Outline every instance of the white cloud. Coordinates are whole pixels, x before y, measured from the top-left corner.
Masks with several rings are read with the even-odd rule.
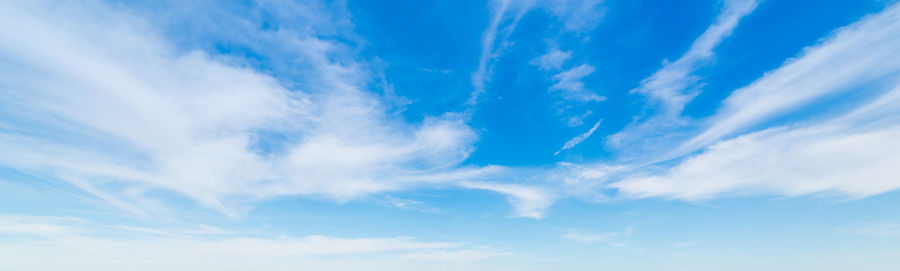
[[[619,234],[617,232],[597,234],[598,233],[588,233],[577,231],[573,231],[563,235],[563,238],[574,241],[578,242],[587,243],[592,243],[610,241]]]
[[[402,257],[406,259],[433,261],[472,261],[492,258],[513,255],[509,252],[479,249],[464,249],[462,250],[438,250],[417,252],[404,255]]]
[[[665,62],[662,67],[649,77],[642,80],[639,86],[630,92],[639,93],[648,97],[648,106],[660,109],[650,116],[637,118],[623,130],[610,136],[607,142],[609,146],[627,150],[630,156],[648,155],[655,156],[662,150],[670,150],[672,142],[679,142],[689,136],[683,131],[692,128],[693,122],[682,118],[681,112],[685,105],[693,99],[699,92],[698,85],[699,77],[692,74],[695,70],[710,63],[715,58],[714,49],[719,43],[730,35],[737,26],[739,21],[754,10],[757,4],[756,0],[729,0],[723,2],[724,6],[713,24],[708,27],[692,44],[688,51],[677,60],[673,62]]]
[[[82,230],[69,226],[63,225],[59,222],[77,222],[78,219],[72,218],[63,218],[45,219],[40,217],[14,216],[2,215],[0,218],[0,234],[19,235],[28,235],[53,236],[73,234],[80,232]]]
[[[626,236],[630,236],[633,232],[633,227],[627,227],[624,231],[620,232],[615,232],[597,233],[580,230],[572,230],[563,235],[562,237],[569,240],[581,243],[589,243],[608,242],[613,241],[622,237]]]
[[[474,90],[466,104],[471,105],[477,104],[478,98],[485,90],[485,85],[491,80],[492,61],[500,55],[510,43],[506,42],[521,18],[531,10],[535,3],[541,8],[547,9],[564,24],[566,30],[579,32],[591,29],[597,25],[605,12],[605,8],[596,7],[603,1],[596,0],[584,1],[531,1],[489,0],[490,16],[489,26],[483,32],[481,42],[481,53],[478,67],[473,73],[471,79]],[[553,78],[559,82],[552,88],[564,90],[564,96],[568,99],[583,101],[603,101],[606,97],[599,96],[589,91],[584,90],[580,79],[593,71],[593,66],[583,65],[572,70],[558,74],[559,78]],[[532,61],[531,64],[539,66],[543,70],[559,69],[565,61],[571,57],[571,52],[551,49],[548,53]],[[588,74],[578,75],[586,70]]]
[[[438,208],[431,206],[426,203],[420,201],[408,199],[398,198],[390,196],[384,196],[384,202],[389,205],[393,207],[408,210],[412,210],[427,213],[444,213],[444,211]]]
[[[582,79],[595,71],[593,66],[587,64],[583,64],[572,68],[554,75],[552,79],[556,82],[551,86],[551,90],[561,91],[563,98],[582,102],[601,101],[605,100],[606,98],[598,95],[589,90],[586,89]]]
[[[553,47],[545,54],[541,56],[536,58],[529,62],[530,64],[538,66],[542,70],[555,70],[560,69],[567,60],[571,58],[571,51],[562,51],[555,47]]]
[[[477,69],[473,73],[471,78],[473,90],[467,104],[472,105],[477,104],[479,96],[485,91],[485,84],[490,81],[491,73],[491,61],[500,55],[507,45],[507,40],[514,30],[519,21],[530,9],[533,1],[495,0],[489,1],[490,16],[490,22],[487,28],[483,32],[481,40],[481,52]],[[498,32],[502,36],[498,39]],[[512,18],[507,17],[512,14]]]
[[[543,218],[545,210],[553,203],[554,199],[552,194],[541,188],[516,184],[493,183],[464,181],[457,184],[463,187],[473,189],[478,189],[492,191],[506,195],[515,208],[514,215],[524,217],[539,219]]]
[[[188,242],[174,246],[191,253],[204,253],[224,255],[265,255],[269,256],[276,255],[311,255],[315,256],[372,253],[384,251],[401,250],[430,249],[456,247],[460,245],[452,243],[426,243],[414,241],[410,238],[403,237],[395,238],[364,238],[354,239],[336,238],[324,236],[309,236],[297,239],[290,238],[282,239],[237,238],[208,242],[204,241],[198,242]]]
[[[599,126],[602,121],[601,119],[600,121],[596,122],[594,126],[586,132],[566,142],[562,148],[556,152],[555,151],[554,155],[558,155],[561,151],[569,149],[574,147],[592,135]]]
[[[900,237],[900,224],[880,223],[854,227],[849,229],[851,233],[864,236],[877,237],[881,238],[886,237]]]
[[[246,68],[227,64],[203,52],[176,50],[157,30],[137,16],[94,2],[49,3],[38,1],[2,2],[0,12],[5,23],[0,24],[0,54],[3,58],[0,99],[0,121],[5,129],[0,130],[0,164],[38,176],[65,180],[117,206],[138,213],[159,212],[148,195],[153,190],[173,190],[230,215],[237,215],[233,204],[284,195],[321,195],[339,200],[347,200],[377,192],[400,189],[420,182],[444,182],[477,176],[491,168],[455,168],[471,152],[477,136],[457,114],[428,117],[422,124],[410,124],[390,117],[376,96],[361,89],[364,75],[359,63],[331,60],[329,56],[342,53],[341,45],[281,30],[276,33],[280,45],[296,50],[305,62],[310,89],[290,90],[271,76]],[[271,142],[266,139],[271,134],[287,140]],[[259,151],[275,143],[278,151]]]
[[[565,30],[579,32],[588,31],[597,26],[606,12],[606,8],[597,6],[604,1],[598,0],[549,0],[542,2],[551,12],[555,16],[563,23]]]
[[[566,119],[566,125],[570,127],[576,127],[582,125],[584,121],[584,119],[591,115],[594,112],[589,110],[583,114],[570,116]]]
[[[694,242],[675,242],[670,244],[673,245],[671,246],[682,248],[692,247],[696,245],[696,243]]]
[[[773,129],[751,134],[714,144],[702,154],[690,158],[662,175],[646,177],[632,177],[610,185],[624,194],[639,197],[660,196],[691,200],[701,200],[729,193],[742,194],[756,193],[765,194],[772,193],[790,196],[827,192],[835,192],[857,198],[882,193],[900,187],[896,177],[900,172],[894,165],[900,162],[900,147],[896,139],[900,134],[900,127],[893,127],[870,131],[854,132],[844,127],[817,127],[808,129]]]
[[[895,166],[900,162],[900,127],[900,86],[879,98],[847,114],[823,123],[805,126],[795,125],[772,128],[748,134],[713,144],[700,154],[686,159],[676,166],[661,173],[647,176],[634,176],[609,184],[623,195],[633,197],[664,197],[688,200],[700,200],[735,194],[775,194],[789,196],[813,194],[832,194],[855,198],[866,197],[900,188],[900,168]]]
[[[900,5],[894,5],[877,14],[869,16],[849,26],[837,30],[834,35],[824,40],[817,45],[804,50],[803,54],[787,62],[781,67],[749,85],[737,90],[727,99],[717,114],[709,120],[709,127],[681,147],[677,152],[689,152],[759,122],[793,110],[825,95],[854,90],[864,86],[868,88],[878,88],[877,82],[891,82],[900,72],[900,22]]]
[[[197,240],[177,238],[151,239],[108,239],[85,237],[77,237],[35,241],[19,241],[0,244],[0,253],[7,256],[14,256],[18,260],[0,262],[0,268],[11,270],[85,270],[109,268],[135,270],[195,270],[199,268],[206,270],[232,270],[250,265],[268,270],[292,270],[318,265],[331,265],[343,270],[358,270],[352,259],[357,259],[369,254],[379,254],[370,264],[377,264],[397,257],[379,256],[388,252],[430,251],[458,247],[458,244],[415,241],[409,238],[363,238],[351,239],[320,236],[310,236],[301,238],[264,239],[258,238],[234,238],[214,240]],[[359,258],[339,260],[337,256],[349,257],[355,255]],[[433,259],[441,261],[451,261],[452,259]]]
[[[632,91],[646,95],[656,102],[660,103],[669,114],[679,114],[685,104],[697,94],[695,90],[691,89],[699,79],[691,75],[698,67],[706,63],[714,57],[713,50],[722,40],[730,35],[741,19],[755,9],[757,2],[753,0],[725,0],[723,9],[714,22],[700,37],[695,40],[687,52],[680,58],[674,62],[666,63],[650,77],[643,80],[640,86]]]
[[[0,270],[86,270],[109,269],[146,270],[227,270],[261,268],[267,270],[296,270],[300,268],[310,268],[334,270],[358,270],[366,268],[393,270],[420,270],[427,265],[475,261],[512,255],[510,252],[482,247],[472,247],[456,242],[423,242],[410,237],[369,238],[344,238],[314,235],[302,237],[255,237],[194,236],[157,228],[135,228],[104,225],[78,218],[56,217],[0,216],[0,235],[13,234],[17,237],[0,244],[0,255],[15,258],[15,261],[0,261]],[[246,236],[247,233],[233,233],[238,236]],[[38,222],[42,227],[33,227]]]
[[[853,24],[835,31],[832,36],[807,49],[799,56],[747,86],[736,91],[726,100],[717,114],[707,120],[707,127],[672,150],[658,153],[654,161],[663,161],[680,157],[698,150],[703,152],[678,161],[675,167],[644,168],[608,185],[628,197],[663,197],[690,200],[700,200],[731,195],[831,195],[852,198],[861,198],[900,188],[894,164],[900,162],[900,148],[895,139],[900,136],[899,103],[896,77],[900,74],[900,22],[900,6],[894,5],[877,14],[868,16]],[[838,105],[805,119],[786,115],[827,95],[834,95],[853,90],[864,91],[872,95],[883,94],[878,98],[834,101]],[[785,116],[792,124],[744,134],[726,140],[722,139],[779,116]],[[840,110],[853,110],[833,118]]]

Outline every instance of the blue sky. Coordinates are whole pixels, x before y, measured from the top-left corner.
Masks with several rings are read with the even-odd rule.
[[[533,0],[445,1],[10,1],[0,2],[0,270],[325,270],[894,270],[900,260],[900,94],[900,5],[893,1],[722,0],[716,1]]]

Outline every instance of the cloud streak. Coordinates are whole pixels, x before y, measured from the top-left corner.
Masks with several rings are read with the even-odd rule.
[[[562,148],[554,153],[554,155],[558,155],[561,151],[573,148],[574,147],[578,144],[579,144],[593,134],[599,126],[602,121],[601,119],[600,121],[596,122],[594,126],[586,132],[566,142]]]
[[[471,79],[473,90],[467,102],[468,105],[476,105],[478,101],[479,96],[485,92],[485,84],[490,81],[491,73],[491,63],[493,59],[500,55],[506,44],[508,37],[514,30],[520,19],[528,12],[532,5],[532,1],[493,0],[489,2],[490,13],[491,15],[488,27],[483,32],[481,40],[481,52],[477,68],[473,73]],[[502,27],[507,19],[508,13],[514,13],[512,20]],[[498,32],[502,36],[498,39]]]
[[[236,205],[286,195],[318,195],[342,201],[419,184],[448,182],[476,177],[490,168],[456,168],[469,155],[478,136],[455,114],[426,117],[422,123],[410,124],[390,117],[378,98],[361,87],[365,73],[360,63],[335,62],[328,56],[345,54],[340,44],[278,30],[278,44],[294,48],[304,61],[309,90],[288,89],[281,80],[248,68],[224,63],[218,56],[195,50],[177,49],[143,18],[96,2],[75,2],[59,5],[38,1],[16,1],[0,4],[5,22],[0,28],[0,54],[4,57],[2,81],[0,129],[0,164],[41,177],[64,180],[121,208],[137,213],[154,213],[149,194],[161,190],[174,191],[231,216],[238,216]],[[268,36],[274,33],[249,33]]]
[[[682,118],[681,113],[685,105],[699,94],[699,77],[693,74],[695,70],[711,63],[715,56],[714,49],[733,32],[741,19],[751,13],[758,4],[756,0],[731,0],[723,2],[723,7],[716,19],[692,44],[688,51],[674,62],[664,62],[662,67],[649,77],[642,80],[639,86],[630,92],[647,96],[647,108],[653,108],[651,115],[638,117],[621,131],[608,137],[607,145],[630,152],[629,156],[649,155],[654,157],[648,159],[659,159],[658,152],[671,149],[670,144],[677,144],[689,136],[685,131],[696,127],[693,121]]]
[[[537,219],[542,219],[545,215],[545,210],[554,202],[554,195],[547,191],[538,187],[515,184],[497,183],[477,182],[465,181],[458,184],[466,188],[492,191],[506,195],[515,209],[514,214],[515,216],[532,218]]]
[[[900,71],[900,56],[897,52],[897,45],[900,40],[900,23],[896,23],[900,15],[900,6],[894,4],[878,14],[867,17],[851,25],[838,30],[832,35],[815,46],[805,49],[801,55],[787,62],[781,67],[749,85],[736,91],[724,101],[723,105],[717,114],[709,120],[709,127],[681,147],[678,151],[688,151],[700,147],[752,125],[788,112],[793,108],[800,107],[826,95],[845,92],[873,82],[891,82]]]
[[[620,232],[614,232],[598,233],[590,232],[579,230],[572,230],[561,236],[565,239],[576,242],[581,243],[590,244],[592,243],[607,242],[613,241],[620,238],[630,236],[633,232],[633,227],[627,227],[624,231]]]
[[[713,144],[701,154],[688,158],[677,166],[659,175],[627,178],[609,185],[629,197],[664,197],[688,200],[701,200],[729,195],[772,194],[795,196],[826,193],[855,198],[871,196],[900,188],[900,183],[896,177],[900,172],[894,165],[900,162],[900,144],[896,139],[900,134],[900,120],[896,116],[900,103],[900,86],[873,103],[878,106],[863,108],[828,122],[805,127],[787,126],[772,128],[748,134]]]
[[[840,30],[814,47],[807,48],[802,55],[749,85],[734,92],[725,102],[721,110],[709,120],[709,127],[665,157],[675,157],[706,146],[701,153],[687,158],[674,167],[661,172],[639,173],[609,185],[628,197],[663,197],[690,200],[700,200],[730,195],[773,194],[792,196],[824,194],[855,198],[871,196],[900,188],[895,176],[900,174],[893,165],[900,162],[900,147],[895,140],[900,134],[900,120],[897,116],[900,105],[900,86],[896,77],[900,72],[900,38],[900,6],[894,5],[877,14],[869,16]],[[837,112],[824,112],[807,120],[722,139],[767,119],[785,115],[822,97],[865,87],[867,93],[882,94],[864,101],[844,104],[852,110],[833,117]]]
[[[200,266],[208,270],[230,270],[236,267],[252,265],[270,270],[294,270],[299,267],[317,266],[340,270],[357,270],[363,266],[405,270],[420,270],[423,265],[478,261],[484,259],[514,255],[510,252],[483,247],[473,247],[457,242],[423,242],[410,237],[369,238],[347,238],[313,235],[301,237],[280,236],[276,237],[230,237],[234,235],[247,235],[247,233],[231,233],[225,236],[201,236],[163,229],[102,225],[89,220],[69,217],[46,217],[0,216],[0,235],[11,234],[17,238],[0,244],[0,254],[5,255],[16,255],[17,261],[0,261],[0,268],[15,270],[59,270],[75,268],[93,269],[118,268],[133,270],[194,270]]]
[[[587,64],[583,64],[556,74],[551,78],[556,82],[549,88],[553,91],[560,91],[565,99],[578,101],[581,102],[592,102],[603,101],[607,98],[598,95],[585,88],[585,86],[582,80],[596,70],[593,66]]]
[[[692,44],[688,51],[677,60],[670,63],[666,63],[650,77],[643,80],[638,88],[630,92],[639,93],[649,97],[652,102],[660,104],[668,114],[679,114],[685,105],[697,94],[697,90],[693,89],[700,78],[690,75],[699,67],[709,62],[714,56],[713,50],[722,40],[731,35],[732,31],[736,28],[740,19],[752,12],[758,4],[756,0],[726,0],[723,9],[714,22]]]

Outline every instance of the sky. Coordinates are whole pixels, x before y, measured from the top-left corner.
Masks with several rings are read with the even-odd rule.
[[[288,1],[0,0],[0,270],[488,270],[895,270],[900,264],[900,85],[900,2],[887,0],[726,0],[658,1],[626,0]]]

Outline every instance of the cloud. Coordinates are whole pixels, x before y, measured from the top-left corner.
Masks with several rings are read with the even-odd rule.
[[[426,203],[419,201],[415,200],[398,198],[390,196],[385,196],[383,200],[386,204],[395,208],[418,211],[419,212],[440,214],[445,212],[438,208],[431,206]]]
[[[0,234],[5,234],[19,236],[35,236],[47,238],[69,238],[73,237],[116,233],[130,236],[139,235],[162,236],[169,237],[190,238],[196,236],[223,235],[232,234],[236,232],[202,224],[189,227],[173,228],[158,228],[124,225],[102,225],[83,218],[75,217],[33,216],[12,215],[0,215]]]
[[[515,216],[539,219],[543,218],[545,210],[553,203],[554,199],[551,193],[541,188],[515,184],[493,183],[464,181],[459,183],[459,185],[466,188],[492,191],[506,195],[515,209],[514,214]]]
[[[881,223],[879,224],[874,224],[854,227],[848,230],[852,233],[858,235],[883,238],[881,237],[900,237],[900,224],[895,224]]]
[[[558,155],[561,151],[569,149],[574,147],[592,135],[599,126],[602,121],[603,120],[600,120],[588,131],[566,142],[564,146],[561,149],[554,153],[554,155]]]
[[[584,119],[593,114],[593,111],[588,110],[588,111],[581,115],[577,115],[569,116],[566,120],[566,125],[570,127],[576,127],[582,125],[584,121]]]
[[[595,71],[593,66],[587,64],[583,64],[572,68],[554,75],[552,78],[555,82],[550,89],[557,91],[561,91],[563,98],[582,102],[601,101],[605,100],[606,98],[598,95],[589,90],[586,89],[582,80],[582,79]]]
[[[280,29],[273,33],[246,33],[276,40],[271,43],[291,48],[301,61],[296,68],[305,70],[304,89],[290,89],[279,79],[205,52],[176,47],[142,17],[96,2],[47,3],[40,1],[17,1],[1,3],[0,13],[7,23],[0,24],[0,54],[3,58],[0,99],[0,150],[0,164],[38,176],[66,181],[117,206],[136,213],[159,213],[150,194],[159,190],[174,191],[231,216],[239,215],[234,205],[285,195],[318,195],[343,201],[379,192],[401,189],[415,184],[445,182],[477,176],[491,168],[458,168],[459,163],[468,157],[477,136],[457,114],[430,116],[420,123],[408,123],[390,116],[378,97],[362,88],[367,73],[360,63],[343,59],[335,62],[332,56],[345,54],[342,45]]]
[[[297,239],[292,238],[278,239],[238,238],[209,242],[190,242],[184,245],[177,246],[194,253],[205,253],[227,255],[250,255],[254,254],[265,255],[311,255],[315,256],[371,253],[376,252],[398,250],[433,249],[459,246],[452,243],[426,243],[414,241],[407,237],[391,238],[364,238],[354,239],[336,238],[324,236],[309,236]]]
[[[241,256],[328,256],[362,254],[392,251],[450,248],[460,246],[453,243],[432,243],[418,242],[406,237],[388,238],[362,238],[352,239],[321,236],[309,236],[300,238],[284,238],[274,239],[252,238],[230,238],[215,240],[154,239],[150,240],[132,240],[85,238],[63,238],[53,241],[60,246],[58,251],[64,251],[77,248],[78,244],[96,250],[103,250],[123,247],[134,250],[132,257],[137,257],[145,253],[153,255],[176,253],[183,253],[188,255]],[[39,250],[39,244],[27,243],[21,244],[23,248]],[[0,249],[5,250],[5,255],[10,255],[11,249],[8,245]],[[42,253],[31,255],[60,256],[65,254],[47,254]],[[96,257],[91,259],[102,259],[102,257]],[[167,251],[161,253],[152,251]],[[114,251],[104,251],[109,253]]]
[[[900,89],[895,78],[900,72],[900,38],[900,6],[895,5],[837,31],[833,36],[808,49],[800,56],[751,84],[734,92],[724,103],[723,108],[709,120],[709,127],[675,150],[669,157],[688,152],[714,142],[700,154],[688,158],[673,168],[660,173],[628,178],[609,185],[630,197],[658,196],[690,200],[699,200],[731,194],[777,194],[791,196],[823,193],[840,195],[851,198],[861,198],[897,189],[900,185],[895,178],[899,172],[892,165],[900,161],[896,154],[900,148],[895,139],[900,131],[900,120],[896,118],[900,104]],[[865,87],[870,93],[884,92],[881,96],[859,104],[850,112],[818,124],[800,124],[771,128],[721,141],[716,141],[747,126],[800,107],[826,95]]]
[[[812,194],[831,194],[854,198],[863,198],[900,188],[900,183],[896,176],[900,175],[900,170],[896,166],[900,161],[900,120],[900,85],[891,91],[851,112],[823,123],[802,126],[798,125],[781,126],[751,133],[713,144],[701,153],[686,159],[676,166],[661,173],[647,176],[633,176],[609,185],[623,195],[636,198],[651,197],[663,197],[687,200],[701,200],[729,195],[764,194],[775,194],[787,196],[796,196]]]
[[[897,189],[900,185],[894,178],[898,173],[891,164],[900,161],[895,154],[900,147],[894,142],[899,133],[897,76],[900,72],[900,38],[900,6],[893,5],[878,13],[835,31],[833,35],[806,49],[802,54],[747,86],[737,90],[725,100],[716,114],[706,120],[694,137],[687,137],[676,147],[656,154],[654,162],[675,159],[676,166],[669,168],[664,166],[640,167],[618,181],[608,184],[623,196],[632,198],[661,197],[688,200],[700,200],[733,195],[830,195],[851,198],[861,198]],[[827,110],[802,118],[789,115],[825,97],[854,90],[864,91],[870,94],[861,100],[833,100]],[[791,124],[743,134],[744,130],[780,116]],[[699,154],[683,157],[699,150]]]
[[[513,255],[509,252],[487,250],[469,249],[462,250],[438,250],[418,252],[407,254],[402,256],[403,258],[408,259],[431,261],[473,261],[506,256]]]
[[[361,238],[353,239],[318,236],[309,236],[301,238],[264,239],[260,238],[234,238],[214,240],[158,239],[148,239],[129,240],[80,237],[35,241],[21,241],[0,244],[0,253],[9,256],[15,255],[17,261],[2,261],[0,267],[11,270],[70,270],[74,265],[79,270],[110,268],[136,270],[194,270],[201,268],[208,270],[231,270],[253,266],[270,270],[295,270],[299,267],[307,268],[311,266],[330,266],[332,270],[357,270],[363,266],[355,260],[368,257],[369,267],[383,265],[385,261],[402,262],[400,258],[383,255],[392,252],[405,252],[415,255],[413,251],[431,251],[438,249],[458,247],[458,244],[420,242],[407,238]],[[453,259],[434,259],[436,261],[453,261]],[[348,259],[335,259],[341,257],[352,257]]]
[[[596,7],[604,1],[598,0],[550,0],[542,2],[549,11],[562,22],[565,30],[570,31],[579,32],[588,31],[596,27],[606,12],[606,8]]]
[[[138,233],[143,234],[163,236],[187,238],[191,236],[212,235],[217,235],[234,234],[234,232],[211,226],[203,225],[198,225],[197,227],[186,229],[177,229],[173,230],[165,229],[158,229],[145,227],[127,226],[109,226],[107,230],[120,230],[132,234]]]
[[[47,219],[39,217],[19,216],[14,216],[2,215],[0,218],[0,234],[17,235],[55,236],[73,234],[82,231],[70,226],[62,225],[62,222],[78,222],[78,219],[72,218],[59,218]]]
[[[545,54],[536,58],[529,62],[531,64],[537,66],[542,70],[555,70],[560,69],[567,60],[571,58],[571,51],[562,51],[555,47],[552,48]]]
[[[722,10],[713,24],[708,27],[692,44],[688,51],[677,60],[670,63],[666,63],[650,77],[642,80],[641,85],[631,92],[644,94],[654,102],[659,103],[670,114],[679,114],[685,104],[691,100],[697,93],[694,88],[699,78],[691,75],[698,67],[709,62],[714,56],[713,50],[724,38],[728,37],[737,26],[740,19],[754,10],[757,4],[756,0],[726,0]]]
[[[787,62],[781,67],[749,85],[735,91],[727,98],[717,114],[709,120],[709,127],[679,148],[676,152],[689,152],[752,125],[798,108],[824,96],[853,90],[861,87],[878,88],[877,83],[891,83],[900,72],[900,54],[897,49],[900,42],[900,5],[893,5],[877,14],[868,16],[853,24],[837,30],[832,36],[822,40],[818,45],[805,49],[801,55]]]
[[[521,18],[531,10],[535,5],[548,10],[564,24],[566,30],[579,32],[591,29],[597,25],[605,12],[605,9],[596,7],[601,1],[597,0],[581,1],[538,1],[526,0],[522,1],[506,0],[489,0],[490,18],[488,26],[482,34],[481,43],[481,52],[477,68],[473,73],[471,79],[473,90],[467,104],[472,105],[477,104],[479,96],[485,92],[485,87],[491,78],[492,62],[495,58],[499,57],[509,44],[507,40],[513,32]],[[557,50],[549,52],[548,54],[532,63],[539,66],[544,70],[554,67],[558,68],[564,61],[570,57],[570,52],[561,52]],[[595,97],[585,94],[576,97],[592,100],[596,98],[602,99],[604,97]]]
[[[675,247],[684,248],[696,246],[696,243],[694,242],[673,242],[675,243],[670,243],[670,245]]]
[[[8,257],[15,257],[16,261],[0,261],[0,268],[7,270],[73,270],[88,270],[109,268],[135,270],[195,270],[199,268],[206,270],[230,270],[254,267],[269,270],[295,270],[299,268],[319,267],[331,270],[358,270],[364,267],[395,270],[421,270],[424,265],[474,261],[512,255],[510,252],[482,247],[472,247],[456,242],[427,242],[408,237],[366,238],[347,238],[313,235],[301,237],[282,236],[274,237],[229,237],[249,235],[245,233],[235,232],[228,235],[201,236],[177,233],[166,229],[154,228],[139,228],[112,226],[80,218],[58,217],[0,216],[0,235],[12,234],[16,237],[0,244],[0,253]],[[27,231],[9,225],[29,225]],[[34,223],[40,223],[42,227],[34,227]],[[55,229],[48,233],[49,226]]]
[[[620,238],[624,236],[630,236],[633,232],[633,228],[627,227],[624,231],[620,232],[594,233],[581,230],[572,230],[563,235],[562,237],[568,240],[574,241],[580,243],[589,243],[609,242]]]
[[[627,148],[630,157],[647,154],[656,158],[661,150],[670,150],[672,142],[680,142],[691,135],[684,131],[696,128],[694,122],[681,118],[681,111],[699,92],[699,77],[692,74],[695,70],[712,62],[715,56],[714,49],[723,40],[728,37],[737,26],[739,21],[755,9],[758,1],[750,0],[730,0],[724,1],[722,9],[714,22],[692,44],[688,51],[674,62],[664,62],[662,67],[649,77],[642,80],[639,86],[630,92],[645,95],[648,99],[648,107],[660,109],[649,116],[637,118],[623,130],[608,137],[607,144],[612,147],[623,149]]]
[[[490,22],[487,28],[483,32],[481,40],[481,53],[476,71],[473,72],[471,79],[474,88],[467,103],[469,105],[473,105],[477,104],[479,96],[485,91],[485,84],[490,81],[491,73],[491,64],[492,60],[500,55],[507,45],[506,41],[515,29],[519,21],[530,9],[533,1],[493,0],[489,1],[490,15]],[[502,36],[498,39],[498,32]],[[509,18],[510,14],[513,18]]]

